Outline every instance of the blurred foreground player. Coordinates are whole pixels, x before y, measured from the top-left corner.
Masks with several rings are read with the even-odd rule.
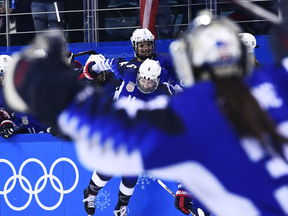
[[[44,121],[54,121],[64,133],[74,140],[79,158],[83,165],[89,170],[100,169],[108,175],[117,172],[127,175],[142,173],[146,171],[159,179],[178,180],[214,215],[229,216],[261,216],[288,216],[288,166],[287,161],[288,111],[288,44],[283,43],[288,39],[287,22],[274,29],[272,44],[279,65],[272,65],[248,75],[246,46],[238,38],[240,31],[237,25],[226,19],[214,19],[208,14],[202,14],[193,22],[194,26],[181,38],[170,45],[170,49],[178,69],[180,78],[186,83],[186,87],[182,93],[170,98],[166,96],[160,96],[146,103],[137,99],[132,103],[128,103],[126,98],[114,102],[102,92],[89,87],[82,87],[71,73],[71,69],[60,59],[62,38],[54,33],[42,38],[44,44],[49,44],[49,59],[36,59],[29,53],[33,46],[19,54],[14,65],[6,75],[5,96],[11,107],[23,111],[30,108],[36,111]]]

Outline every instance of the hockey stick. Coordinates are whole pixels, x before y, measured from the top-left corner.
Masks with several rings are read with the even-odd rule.
[[[277,25],[281,24],[282,21],[280,20],[278,16],[271,12],[262,8],[259,6],[255,4],[251,3],[251,1],[247,0],[246,1],[240,0],[229,0],[233,3],[251,14],[254,15],[258,16],[260,18],[267,20],[271,23],[275,25]]]
[[[174,197],[176,197],[176,195],[165,185],[162,181],[158,179],[158,180],[157,182],[167,191]],[[199,208],[196,210],[198,211],[198,215],[201,216],[205,216],[205,215],[201,209]],[[195,214],[189,209],[187,210],[194,216],[196,216],[196,214]]]
[[[86,50],[88,51],[84,51],[77,53],[74,54],[74,57],[85,55],[97,54],[95,55],[99,54],[94,50]]]
[[[61,31],[63,36],[64,46],[65,50],[67,50],[66,46],[66,42],[65,37],[64,35],[62,26],[60,17],[58,7],[57,2],[54,2],[55,11],[56,11],[57,20],[59,27],[60,31]]]

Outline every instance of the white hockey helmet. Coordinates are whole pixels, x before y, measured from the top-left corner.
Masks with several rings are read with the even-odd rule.
[[[148,59],[146,59],[140,66],[137,74],[136,85],[139,90],[143,93],[147,94],[152,92],[156,90],[158,86],[160,81],[161,67],[159,61],[152,60]]]
[[[0,73],[4,73],[8,70],[7,69],[13,60],[12,57],[11,57],[8,55],[2,54],[4,55],[0,55]]]
[[[248,54],[249,53],[253,53],[257,43],[256,40],[256,39],[252,34],[248,33],[242,33],[238,34],[242,42],[244,42],[244,43],[247,47]]]
[[[137,48],[138,42],[149,41],[151,41],[153,45],[152,52],[154,55],[155,47],[155,42],[154,35],[146,28],[141,28],[143,29],[138,29],[134,30],[134,31],[130,39],[134,52],[135,57],[140,57],[137,53]]]
[[[8,70],[9,64],[10,66],[13,60],[12,57],[8,56],[10,55],[2,54],[4,55],[0,55],[0,85],[1,87],[4,83],[4,76],[5,72]]]
[[[246,72],[247,62],[247,50],[244,44],[240,40],[238,35],[240,32],[240,28],[230,20],[226,18],[219,19],[213,18],[212,14],[206,11],[202,11],[195,19],[193,23],[193,28],[191,28],[179,39],[171,43],[170,48],[170,52],[173,58],[182,85],[189,86],[193,85],[194,80],[202,80],[214,78],[223,78],[235,76],[241,76]]]

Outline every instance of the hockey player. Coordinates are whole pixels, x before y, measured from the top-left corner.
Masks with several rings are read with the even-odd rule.
[[[132,101],[136,98],[146,101],[160,94],[169,95],[173,94],[177,91],[181,91],[181,88],[177,80],[170,56],[162,53],[154,54],[155,46],[154,37],[148,29],[136,29],[131,37],[131,41],[134,51],[135,57],[127,63],[123,58],[111,59],[107,59],[102,55],[91,55],[87,61],[79,78],[88,80],[92,83],[98,82],[99,76],[104,77],[108,74],[108,70],[112,70],[116,76],[123,80],[121,84],[115,93],[113,99],[117,100],[121,97],[125,97]],[[113,176],[102,175],[101,172],[94,171],[89,187],[84,190],[84,204],[86,212],[90,215],[93,215],[95,211],[95,199],[98,192]],[[118,195],[119,199],[114,212],[115,216],[122,214],[126,214],[127,208],[130,198],[134,192],[134,188],[138,180],[138,176],[130,177],[122,176],[122,180],[119,187],[119,191]],[[160,76],[153,77],[149,80],[147,80],[145,78],[149,66],[153,69],[156,68],[161,71]],[[166,81],[166,84],[159,84],[161,78],[161,82]],[[175,86],[174,88],[169,84],[171,83]],[[159,62],[160,61],[162,68],[162,72]],[[155,71],[157,75],[159,71]],[[155,60],[157,60],[157,66]]]
[[[51,129],[49,125],[47,124],[43,124],[37,117],[35,113],[31,112],[23,112],[25,113],[19,112],[14,112],[13,114],[12,112],[13,119],[12,117],[15,127],[15,133],[19,134],[23,134],[30,133],[28,134],[45,133],[51,133],[54,137],[55,136],[58,136],[58,133],[56,131],[52,130],[52,133],[51,132]]]
[[[171,89],[165,84],[158,82],[160,81],[161,67],[158,61],[147,59],[140,65],[135,81],[133,80],[129,81],[129,89],[126,87],[130,95],[121,96],[127,98],[127,102],[132,102],[137,98],[146,101],[150,100],[155,97],[161,95],[165,95],[169,96],[173,93],[173,88]],[[84,206],[86,211],[88,215],[94,215],[95,211],[95,200],[98,193],[100,189],[104,187],[113,176],[114,175],[109,176],[100,172],[96,169],[93,174],[88,187],[84,191]],[[127,208],[130,199],[133,194],[136,185],[138,180],[138,176],[127,176],[123,175],[120,183],[118,197],[118,202],[115,207],[115,211],[113,212],[115,216],[127,216]],[[122,84],[116,93],[115,92],[114,100],[117,100],[123,89],[123,85]]]
[[[3,54],[4,55],[0,55],[0,91],[1,95],[0,100],[0,107],[4,106],[4,100],[2,92],[2,88],[4,84],[4,75],[8,68],[11,63],[12,63],[13,59],[9,55]]]
[[[288,216],[288,166],[287,162],[288,88],[288,66],[287,23],[279,26],[272,35],[272,47],[279,64],[261,68],[248,76],[246,52],[246,47],[238,37],[240,31],[237,25],[226,19],[213,19],[207,14],[202,14],[196,18],[188,32],[169,46],[180,76],[187,84],[182,93],[172,97],[160,96],[146,103],[135,99],[134,103],[127,103],[127,99],[121,98],[114,102],[99,90],[81,86],[71,73],[71,69],[59,58],[62,38],[57,32],[46,36],[46,42],[49,46],[49,58],[38,60],[24,50],[9,72],[5,76],[5,96],[10,106],[22,111],[31,108],[37,111],[43,121],[48,119],[57,122],[62,131],[74,140],[80,161],[88,169],[92,170],[96,169],[108,175],[118,172],[127,175],[133,175],[147,171],[152,175],[161,179],[179,180],[185,187],[192,194],[215,215],[228,216],[256,215],[267,216]],[[28,49],[36,49],[32,46]]]
[[[258,47],[257,44],[256,38],[251,34],[249,33],[240,33],[239,36],[243,43],[247,46],[248,58],[249,61],[247,62],[251,65],[249,66],[252,71],[254,67],[258,67],[259,65],[259,63],[254,54],[254,49]]]
[[[5,104],[3,100],[2,87],[4,84],[4,75],[7,71],[13,60],[10,55],[0,55],[0,74],[1,94],[0,101],[1,99],[0,118],[1,123],[0,128],[0,132],[2,132],[2,137],[6,138],[10,138],[13,134],[32,133],[46,133],[49,126],[45,125],[38,120],[33,113],[29,112],[30,113],[23,113],[15,112],[12,110],[7,110]],[[38,49],[40,50],[35,50],[34,55],[38,58],[43,58],[48,56],[43,49]],[[56,135],[56,131],[52,129],[54,137]]]
[[[2,137],[7,138],[11,137],[14,133],[14,125],[12,120],[12,116],[11,112],[6,109],[6,107],[3,96],[4,74],[6,73],[6,72],[10,64],[11,64],[13,60],[10,55],[2,54],[4,55],[0,55],[0,132]]]
[[[166,82],[173,86],[177,92],[182,90],[175,72],[173,64],[170,55],[163,53],[155,53],[155,44],[154,37],[151,32],[147,29],[136,29],[133,33],[131,37],[131,41],[134,52],[135,57],[131,60],[127,62],[125,59],[121,58],[111,59],[107,59],[97,63],[97,64],[93,61],[87,61],[83,70],[83,73],[86,78],[92,81],[97,74],[98,73],[107,70],[111,70],[118,77],[124,81],[123,86],[122,94],[129,95],[130,83],[128,82],[136,80],[136,77],[139,67],[145,59],[152,59],[158,61],[162,67],[160,79],[160,83]]]

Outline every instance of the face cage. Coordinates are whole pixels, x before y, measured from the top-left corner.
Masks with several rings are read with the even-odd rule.
[[[160,78],[157,78],[157,80],[153,80],[155,84],[151,87],[149,88],[145,88],[141,85],[140,81],[140,77],[141,78],[145,79],[143,77],[138,74],[137,73],[136,85],[139,91],[145,94],[148,94],[154,92],[158,87]]]

